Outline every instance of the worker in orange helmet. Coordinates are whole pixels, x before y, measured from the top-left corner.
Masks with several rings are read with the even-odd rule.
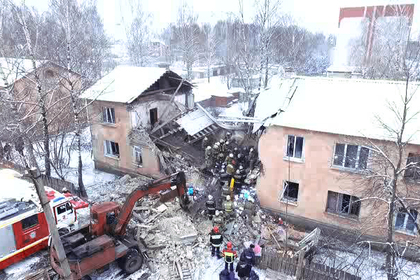
[[[224,258],[225,264],[225,268],[226,272],[228,270],[228,266],[230,266],[230,270],[231,272],[234,271],[233,264],[234,261],[237,256],[237,252],[233,250],[231,241],[230,243],[229,241],[227,244],[226,250],[225,248],[222,252]]]
[[[211,250],[212,256],[214,256],[216,255],[218,259],[221,258],[220,253],[220,248],[222,244],[223,240],[223,237],[219,230],[220,229],[216,226],[215,226],[210,233],[210,243],[212,248]]]

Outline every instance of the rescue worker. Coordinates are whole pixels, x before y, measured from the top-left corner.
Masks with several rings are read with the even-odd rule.
[[[241,260],[240,260],[238,264],[237,263],[236,271],[238,274],[238,278],[239,276],[240,280],[244,280],[251,276],[250,275],[252,267],[247,263]]]
[[[221,138],[223,139],[220,139],[219,144],[220,142],[220,150],[222,153],[226,153],[226,144],[225,139]]]
[[[232,134],[229,132],[227,132],[225,136],[225,140],[228,141],[230,141]]]
[[[223,205],[224,209],[225,212],[227,216],[231,216],[233,212],[233,206],[230,195],[227,195],[226,198],[226,200]]]
[[[225,270],[228,270],[229,265],[231,273],[233,270],[234,272],[233,263],[236,257],[237,259],[237,255],[236,251],[233,250],[231,241],[230,243],[229,241],[227,244],[226,250],[225,248],[222,252],[224,258],[225,264]]]
[[[206,202],[207,213],[210,221],[211,219],[212,221],[214,214],[215,216],[216,207],[215,200],[214,202],[213,197],[212,195],[208,195],[208,200]]]
[[[229,182],[227,182],[223,184],[222,189],[222,195],[226,197],[227,196],[229,195],[230,196]]]
[[[254,251],[255,245],[251,243],[249,247],[250,248],[245,249],[242,253],[240,257],[240,260],[243,261],[248,264],[252,266],[256,265],[255,264],[256,259]]]
[[[220,211],[216,210],[215,217],[214,215],[213,222],[213,226],[217,226],[221,232],[222,230],[223,232],[224,226],[224,218]]]
[[[247,197],[249,198],[245,201],[244,210],[245,214],[247,215],[248,219],[252,219],[250,218],[255,215],[255,200],[251,197]]]
[[[206,137],[205,136],[202,142],[202,149],[205,149],[209,144],[209,139]]]
[[[220,253],[220,248],[222,244],[223,240],[223,237],[219,231],[219,227],[215,226],[210,233],[210,243],[212,248],[211,249],[212,256],[214,256],[216,255],[219,260],[221,258]]]
[[[235,180],[234,188],[234,192],[235,194],[239,194],[241,190],[243,183],[244,179],[244,175],[242,174],[240,169],[238,169],[237,171],[236,169],[235,175],[233,177]]]
[[[205,159],[206,167],[209,168],[212,166],[212,150],[211,146],[207,146],[207,148],[205,150]]]

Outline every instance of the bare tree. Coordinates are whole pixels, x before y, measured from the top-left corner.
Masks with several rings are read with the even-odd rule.
[[[203,49],[203,54],[207,68],[207,75],[208,81],[210,84],[211,71],[211,67],[215,61],[216,59],[216,53],[217,39],[214,30],[209,24],[203,26],[203,30],[205,37],[205,39]]]
[[[193,64],[197,61],[199,53],[199,37],[200,29],[197,23],[197,15],[195,15],[191,8],[184,3],[178,10],[178,16],[177,23],[175,29],[174,36],[178,37],[178,41],[177,48],[180,52],[185,65],[187,70],[187,79],[192,80],[192,70]]]
[[[145,12],[139,3],[131,5],[131,10],[134,15],[134,18],[130,26],[126,31],[127,35],[127,47],[130,58],[132,63],[137,66],[146,66],[148,63],[148,59],[150,55],[150,32],[149,27],[150,23],[151,15]]]
[[[257,13],[256,18],[256,23],[260,29],[259,31],[260,67],[260,71],[259,87],[263,86],[265,89],[268,85],[269,73],[269,65],[272,55],[270,52],[272,40],[274,39],[274,33],[276,26],[280,23],[279,18],[280,2],[277,0],[256,0],[255,4]]]

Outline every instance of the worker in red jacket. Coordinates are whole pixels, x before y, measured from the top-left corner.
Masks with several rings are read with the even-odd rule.
[[[228,270],[228,266],[230,265],[230,271],[234,271],[233,264],[235,258],[237,258],[237,254],[236,251],[233,250],[231,241],[227,243],[227,248],[222,251],[222,254],[224,258],[225,264],[225,270]]]

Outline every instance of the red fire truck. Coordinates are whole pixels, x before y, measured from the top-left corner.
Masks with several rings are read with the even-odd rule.
[[[44,248],[48,245],[49,234],[48,225],[33,184],[21,178],[22,177],[18,172],[8,169],[0,169],[0,176],[1,187],[0,196],[0,270],[1,270],[15,263]],[[73,206],[70,199],[58,192],[46,186],[46,193],[57,224],[59,228],[70,227],[77,228],[77,218],[76,211]]]

